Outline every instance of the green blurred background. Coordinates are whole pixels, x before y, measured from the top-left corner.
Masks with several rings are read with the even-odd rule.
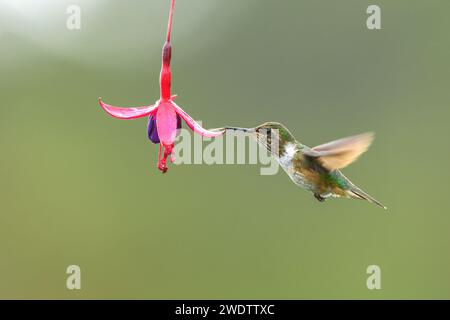
[[[0,0],[0,298],[64,298],[215,299],[390,298],[450,298],[450,207],[448,199],[449,127],[450,26],[448,1],[277,0],[177,0],[173,33],[173,91],[179,95],[176,102],[207,127],[227,125],[253,126],[269,120],[284,122],[303,143],[313,146],[337,138],[373,129],[377,137],[369,152],[343,172],[357,184],[388,206],[388,212],[366,202],[340,199],[319,203],[308,193],[294,186],[282,170],[276,176],[261,176],[257,165],[195,165],[171,166],[165,176],[156,169],[157,147],[146,139],[146,120],[120,121],[107,116],[97,105],[98,95],[114,105],[137,106],[158,100],[160,59],[169,6],[169,0],[136,1],[102,0]],[[382,9],[382,30],[372,32],[366,28],[367,6],[376,2]],[[67,291],[65,268],[74,263],[82,269],[82,290]],[[367,265],[378,264],[382,271],[382,289],[370,291],[366,288]],[[81,30],[69,31],[66,26],[68,4],[81,6]]]

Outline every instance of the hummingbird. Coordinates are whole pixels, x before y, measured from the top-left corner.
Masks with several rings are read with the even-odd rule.
[[[363,153],[367,150],[374,138],[374,134],[369,132],[333,141],[311,148],[299,142],[285,126],[276,122],[268,122],[253,128],[225,127],[221,129],[240,131],[244,132],[252,136],[273,156],[295,184],[311,192],[318,201],[322,202],[331,197],[341,197],[358,199],[368,201],[386,209],[384,205],[352,183],[340,170],[353,162]]]

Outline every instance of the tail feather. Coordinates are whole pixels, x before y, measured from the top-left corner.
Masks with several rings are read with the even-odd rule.
[[[377,200],[359,188],[355,186],[351,186],[353,187],[347,191],[348,195],[353,198],[359,199],[366,200],[379,206],[387,210],[387,207],[385,206]]]

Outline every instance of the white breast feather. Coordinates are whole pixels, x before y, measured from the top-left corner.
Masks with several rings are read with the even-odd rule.
[[[285,170],[292,166],[292,162],[293,158],[297,151],[297,147],[295,144],[291,143],[287,143],[284,148],[284,152],[280,158],[279,161],[281,165]]]

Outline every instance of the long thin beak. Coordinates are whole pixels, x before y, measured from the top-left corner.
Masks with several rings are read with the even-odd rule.
[[[223,129],[227,130],[240,131],[248,133],[254,132],[254,129],[253,128],[249,128],[235,127],[226,127]]]
[[[210,129],[210,130],[215,132],[216,131],[225,131],[227,130],[238,131],[246,133],[255,133],[255,128],[251,128],[235,127],[222,127],[220,128]]]
[[[239,127],[225,127],[226,130],[229,130],[240,131],[246,132],[250,129]]]

